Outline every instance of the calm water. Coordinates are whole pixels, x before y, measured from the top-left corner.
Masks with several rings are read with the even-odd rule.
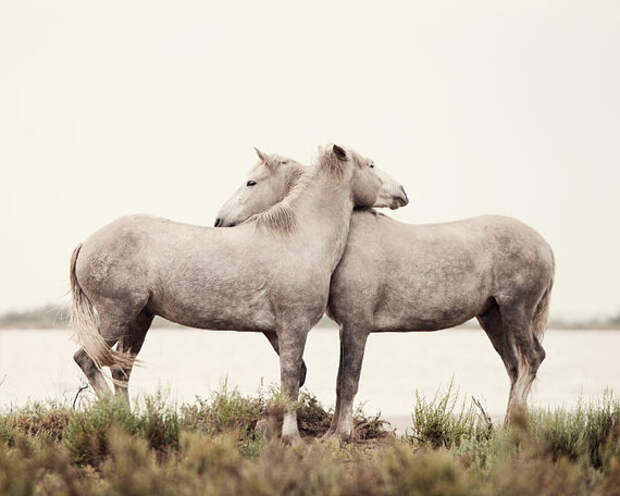
[[[502,417],[507,399],[508,379],[501,361],[483,332],[475,329],[458,329],[431,333],[376,334],[369,337],[358,397],[367,413],[381,412],[398,423],[411,412],[416,389],[430,396],[441,386],[446,386],[452,377],[463,393],[480,398],[492,416]],[[256,393],[262,380],[265,385],[279,382],[278,361],[268,342],[262,335],[250,333],[214,332],[185,329],[152,329],[140,355],[144,365],[135,369],[131,380],[131,394],[152,393],[160,389],[168,390],[171,400],[192,401],[196,395],[205,396],[218,387],[224,378],[247,394]],[[547,332],[544,343],[547,355],[534,386],[531,403],[537,406],[574,406],[581,394],[585,399],[599,397],[606,387],[620,394],[620,331],[569,331],[552,330]],[[71,358],[76,347],[66,330],[1,330],[0,335],[0,384],[0,408],[5,409],[13,405],[22,405],[29,400],[71,399],[82,381],[81,373]],[[326,405],[333,405],[335,400],[335,382],[339,353],[338,334],[335,329],[315,329],[310,333],[305,353],[308,370],[306,387]]]

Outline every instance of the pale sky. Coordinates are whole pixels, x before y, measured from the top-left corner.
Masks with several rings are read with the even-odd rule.
[[[558,265],[551,314],[575,319],[610,314],[620,311],[620,236],[618,229],[620,174],[620,3],[616,1],[412,2],[276,2],[30,2],[6,0],[0,4],[0,311],[66,301],[70,251],[91,233],[116,217],[132,213],[149,213],[185,222],[212,225],[218,208],[238,186],[255,160],[253,145],[309,163],[320,143],[337,142],[357,149],[403,183],[413,203],[391,215],[412,223],[449,221],[491,212],[515,216],[537,229],[553,247]]]

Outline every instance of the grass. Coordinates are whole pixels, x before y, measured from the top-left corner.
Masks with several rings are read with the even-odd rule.
[[[460,399],[452,384],[429,399],[418,395],[408,434],[398,439],[380,417],[365,417],[361,411],[356,413],[354,442],[342,447],[317,440],[330,424],[332,413],[306,392],[295,405],[285,402],[276,391],[247,398],[225,384],[209,398],[178,406],[169,404],[161,395],[145,398],[131,410],[114,398],[104,398],[75,411],[56,404],[37,404],[0,416],[0,494],[21,495],[225,495],[312,494],[354,495],[609,495],[620,494],[620,403],[609,393],[593,404],[580,404],[576,410],[538,410],[520,413],[511,428],[490,425],[469,402]],[[306,443],[290,448],[267,436],[263,423],[290,407],[298,407],[300,427]]]
[[[488,438],[491,434],[488,423],[475,412],[473,403],[462,400],[459,408],[459,395],[451,381],[446,390],[437,392],[430,402],[421,394],[416,391],[416,403],[412,417],[412,427],[405,436],[411,445],[419,444],[437,448],[441,447],[448,448],[460,446],[462,440]]]

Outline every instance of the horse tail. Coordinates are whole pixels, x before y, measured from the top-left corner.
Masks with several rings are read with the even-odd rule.
[[[551,268],[551,275],[549,284],[538,304],[535,310],[533,321],[533,331],[535,336],[541,343],[548,324],[550,302],[551,296],[551,292],[553,287],[555,268],[555,262],[553,252],[549,248]]]
[[[549,315],[549,311],[551,291],[552,287],[550,285],[545,291],[535,310],[533,321],[533,331],[535,336],[539,342],[542,342],[544,334],[547,328]]]
[[[79,244],[72,253],[70,264],[70,284],[72,295],[71,324],[78,342],[82,346],[86,353],[94,362],[99,369],[104,366],[113,367],[127,367],[134,363],[134,358],[129,355],[112,350],[100,333],[94,308],[87,296],[82,289],[76,275],[76,263],[82,244]]]

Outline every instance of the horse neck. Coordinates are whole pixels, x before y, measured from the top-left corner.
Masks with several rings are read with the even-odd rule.
[[[314,253],[317,259],[327,261],[332,272],[341,258],[346,244],[353,207],[350,189],[351,180],[349,176],[341,178],[330,177],[331,173],[325,170],[317,169],[313,172],[314,176],[302,193],[294,202],[295,215],[297,219],[297,234],[304,247],[304,253],[308,255]]]

